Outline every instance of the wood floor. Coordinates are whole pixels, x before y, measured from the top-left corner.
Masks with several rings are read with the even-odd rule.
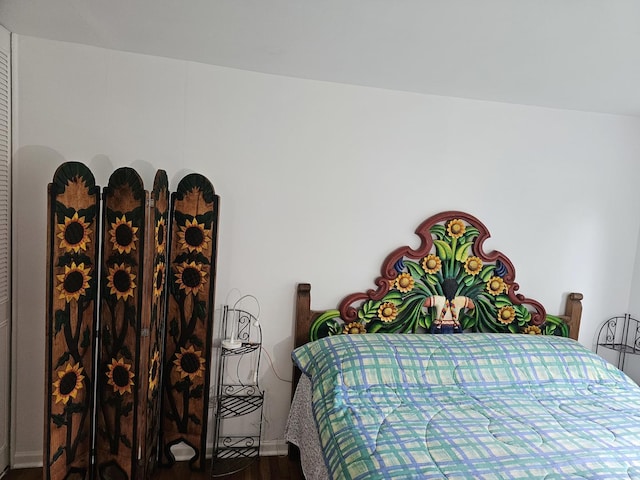
[[[226,480],[305,480],[298,461],[293,460],[286,456],[267,456],[261,457],[244,470],[224,477],[214,477]],[[150,480],[208,480],[212,478],[210,472],[191,472],[187,463],[178,462],[171,468],[157,470]],[[31,469],[12,470],[1,480],[43,480],[42,468],[29,468]]]

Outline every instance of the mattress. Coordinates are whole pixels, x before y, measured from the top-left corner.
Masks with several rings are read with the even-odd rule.
[[[428,335],[371,334],[333,336],[304,345],[293,352],[293,359],[308,380],[311,398],[306,407],[316,431],[317,462],[321,460],[325,468],[311,467],[307,479],[522,479],[539,478],[640,479],[640,388],[620,371],[573,340],[550,336],[493,334]],[[287,425],[288,440],[300,442],[296,435],[292,425]]]

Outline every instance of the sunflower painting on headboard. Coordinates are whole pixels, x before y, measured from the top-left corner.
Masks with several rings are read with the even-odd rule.
[[[463,331],[537,334],[569,336],[568,327],[559,317],[548,315],[540,303],[517,293],[519,286],[515,281],[515,272],[512,262],[498,251],[484,252],[483,243],[490,236],[488,230],[478,219],[464,212],[444,212],[428,219],[415,230],[422,241],[417,250],[402,247],[392,252],[383,263],[380,276],[376,280],[377,289],[347,296],[341,303],[338,310],[327,310],[312,323],[310,334],[311,340],[330,335],[384,332],[407,333],[458,333]]]

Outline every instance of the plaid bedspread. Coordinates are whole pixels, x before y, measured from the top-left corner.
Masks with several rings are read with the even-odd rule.
[[[558,337],[500,334],[420,335],[369,334],[365,335],[340,335],[319,340],[296,349],[292,357],[302,371],[311,378],[313,387],[313,408],[329,474],[334,479],[589,479],[640,479],[640,389],[621,372],[573,340]]]

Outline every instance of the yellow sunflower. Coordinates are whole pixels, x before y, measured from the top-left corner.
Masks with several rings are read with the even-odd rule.
[[[178,241],[182,249],[192,252],[194,251],[200,253],[204,250],[206,250],[210,239],[208,233],[205,229],[205,225],[197,222],[194,218],[193,221],[187,220],[186,221],[184,226],[180,226],[180,230],[178,233]]]
[[[492,295],[496,296],[506,291],[507,291],[507,285],[501,277],[497,276],[492,276],[486,285],[486,290]]]
[[[414,278],[408,273],[401,273],[396,280],[396,288],[401,292],[405,293],[410,291],[414,288],[415,282]]]
[[[456,219],[452,219],[447,225],[447,233],[453,238],[459,238],[465,233],[466,229],[465,225],[462,220]]]
[[[206,273],[202,268],[202,264],[193,261],[189,263],[185,262],[176,266],[177,273],[175,274],[176,278],[176,282],[179,286],[179,289],[184,290],[186,294],[191,294],[196,295],[205,288],[204,287],[206,277]]]
[[[422,266],[426,273],[435,274],[442,269],[442,264],[441,260],[438,256],[433,254],[429,254],[424,258],[422,262]]]
[[[154,352],[151,359],[149,371],[149,390],[151,394],[156,388],[158,384],[160,364],[160,356],[158,350],[154,350]]]
[[[478,274],[482,270],[483,264],[482,260],[475,256],[471,256],[467,258],[464,264],[464,268],[467,274],[474,276]]]
[[[541,335],[542,333],[541,329],[538,326],[534,325],[529,325],[523,329],[522,333],[526,334],[535,335]]]
[[[513,322],[516,318],[516,312],[513,306],[503,306],[498,310],[497,320],[501,323],[507,325]]]
[[[58,227],[61,231],[56,235],[61,240],[59,246],[67,252],[73,251],[77,253],[80,250],[87,250],[87,245],[90,241],[89,234],[91,233],[90,224],[85,222],[85,217],[79,217],[77,212],[70,218],[65,216],[64,220],[64,224],[58,224]]]
[[[131,221],[127,221],[125,214],[120,218],[116,218],[116,222],[111,224],[111,228],[109,232],[114,250],[116,250],[120,253],[130,253],[131,251],[136,249],[135,243],[138,239],[137,235],[138,227],[134,227]]]
[[[114,357],[108,366],[108,370],[106,373],[108,380],[107,384],[113,386],[113,392],[122,395],[126,393],[132,393],[131,387],[134,385],[133,379],[135,375],[131,370],[132,365],[127,363],[123,358],[115,359]]]
[[[176,371],[180,373],[181,378],[189,377],[192,382],[197,377],[202,377],[202,373],[205,368],[204,364],[205,360],[201,355],[202,351],[196,351],[193,345],[191,345],[186,349],[180,346],[181,353],[176,354],[176,358],[173,362],[176,367]]]
[[[395,288],[396,284],[396,279],[392,279],[394,280],[388,280],[389,288],[389,290],[391,290]]]
[[[165,239],[166,235],[166,223],[164,217],[161,217],[158,221],[155,228],[155,237],[156,253],[160,254],[164,253],[166,245]]]
[[[396,318],[398,314],[398,310],[396,305],[390,302],[385,302],[380,305],[377,312],[380,319],[384,322],[392,322]]]
[[[83,262],[77,265],[72,261],[71,266],[65,265],[64,269],[64,273],[56,276],[59,282],[56,290],[60,291],[59,299],[64,299],[68,304],[72,300],[78,301],[80,297],[85,295],[86,291],[89,287],[89,281],[92,277],[88,275],[91,271],[91,267],[89,265],[86,269]]]
[[[78,391],[84,388],[83,381],[85,377],[82,373],[84,369],[72,361],[66,363],[64,366],[56,371],[58,378],[53,384],[54,389],[53,394],[56,404],[61,402],[66,405],[71,397],[73,399],[77,398]]]
[[[153,289],[154,297],[160,297],[163,293],[165,278],[165,265],[163,262],[159,262],[156,266],[154,271],[153,284]]]
[[[346,334],[362,334],[366,333],[366,329],[364,325],[362,323],[358,322],[352,322],[350,323],[345,325],[343,329],[343,333]]]
[[[107,277],[107,287],[110,288],[110,294],[115,294],[118,300],[123,299],[126,301],[129,296],[133,297],[133,293],[136,286],[134,280],[137,276],[131,273],[131,267],[126,265],[125,262],[119,265],[117,263],[113,268],[109,267],[109,274]]]

